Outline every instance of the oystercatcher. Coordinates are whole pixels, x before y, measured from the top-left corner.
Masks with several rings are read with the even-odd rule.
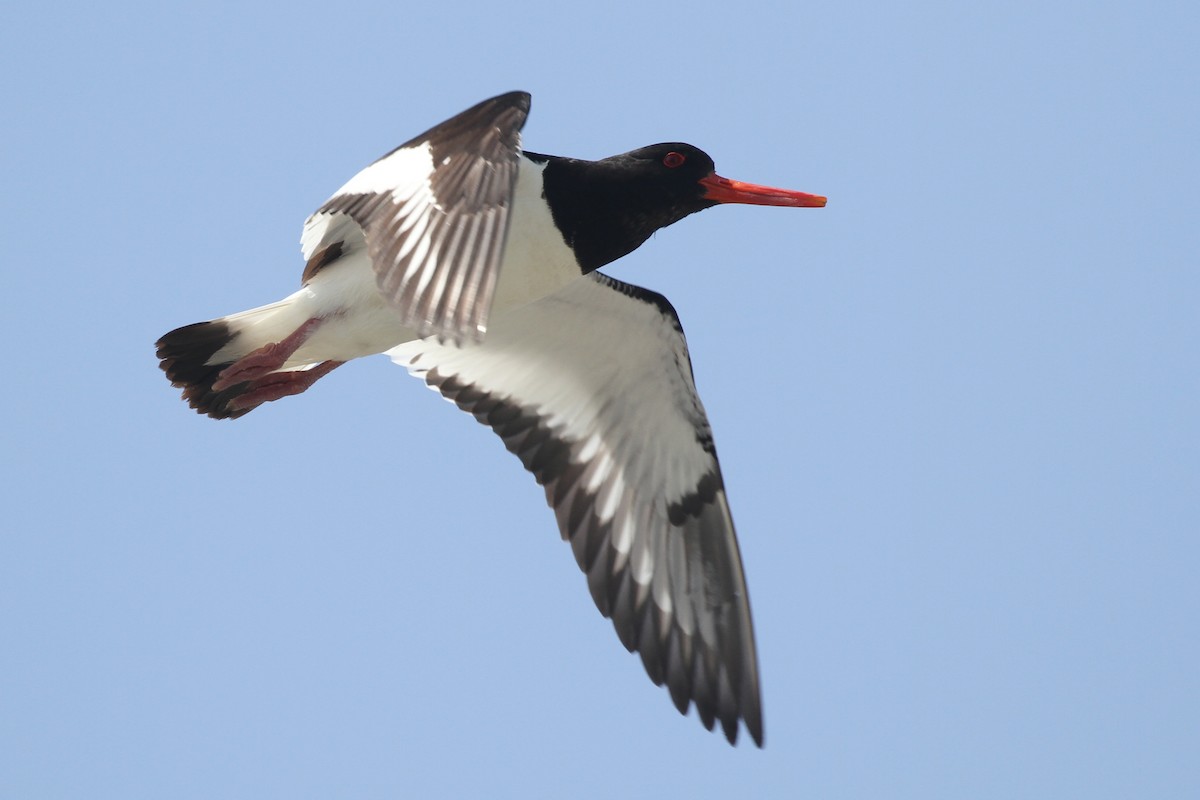
[[[601,613],[611,618],[623,645],[639,652],[652,681],[667,688],[681,713],[692,703],[708,730],[719,720],[730,743],[736,741],[739,718],[760,747],[763,730],[757,663],[746,585],[710,428],[693,382],[691,365],[679,319],[665,297],[595,271],[639,247],[655,230],[722,202],[819,208],[826,198],[718,177],[709,155],[682,142],[652,145],[594,162],[521,151],[519,137],[531,104],[528,93],[512,92],[486,100],[408,141],[356,174],[306,221],[301,239],[305,266],[300,290],[273,304],[173,330],[156,343],[160,366],[194,409],[215,418],[237,418],[264,403],[303,391],[346,360],[387,351],[392,358],[495,431],[543,486]]]

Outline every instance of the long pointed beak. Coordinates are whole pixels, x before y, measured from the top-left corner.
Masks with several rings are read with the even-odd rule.
[[[796,207],[825,207],[827,197],[795,191],[764,186],[729,179],[719,176],[715,172],[698,181],[705,189],[704,198],[719,203],[744,204]]]

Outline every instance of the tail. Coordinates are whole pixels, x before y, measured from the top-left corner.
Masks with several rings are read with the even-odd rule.
[[[157,350],[160,366],[174,387],[183,389],[182,397],[198,412],[217,419],[235,418],[247,413],[251,409],[232,409],[229,403],[248,389],[247,384],[239,384],[216,392],[212,387],[222,370],[234,362],[237,357],[216,356],[234,342],[238,335],[226,321],[219,319],[188,325],[171,331],[157,341]]]
[[[224,369],[258,348],[284,338],[307,319],[290,297],[282,301],[217,319],[184,326],[162,336],[157,343],[157,355],[160,360],[160,366],[174,387],[183,389],[182,396],[192,408],[215,419],[230,419],[240,417],[257,406],[235,407],[230,404],[237,398],[254,388],[248,383],[240,383],[217,390],[212,387]]]

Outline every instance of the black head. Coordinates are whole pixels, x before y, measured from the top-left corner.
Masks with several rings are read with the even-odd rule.
[[[598,168],[602,166],[617,170],[617,179],[634,190],[640,203],[647,212],[664,220],[655,229],[671,224],[692,213],[715,205],[717,201],[705,198],[706,189],[701,182],[715,173],[715,164],[708,154],[696,147],[685,143],[673,142],[651,145],[595,162]]]
[[[689,144],[675,142],[652,145],[597,161],[529,156],[548,161],[544,176],[546,197],[558,227],[586,272],[618,259],[640,246],[652,233],[691,214],[721,203],[747,203],[773,205],[824,205],[825,199],[800,193],[732,181],[716,175],[713,160],[705,152]]]

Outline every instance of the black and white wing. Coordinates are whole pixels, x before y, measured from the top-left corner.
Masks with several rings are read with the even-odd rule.
[[[730,743],[736,740],[739,718],[761,747],[763,730],[758,673],[748,598],[738,546],[707,418],[695,389],[684,336],[673,308],[662,296],[594,272],[554,294],[495,319],[485,341],[456,347],[429,340],[409,342],[388,352],[394,360],[495,431],[544,488],[564,539],[569,540],[598,609],[612,621],[625,648],[638,651],[654,683],[665,684],[682,714],[692,702],[707,729],[719,719]]]
[[[513,92],[482,102],[401,145],[354,176],[307,220],[302,237],[306,280],[320,268],[355,247],[366,246],[381,292],[400,314],[403,323],[423,336],[433,334],[459,341],[483,336],[503,254],[519,167],[520,133],[531,105],[528,93]]]

